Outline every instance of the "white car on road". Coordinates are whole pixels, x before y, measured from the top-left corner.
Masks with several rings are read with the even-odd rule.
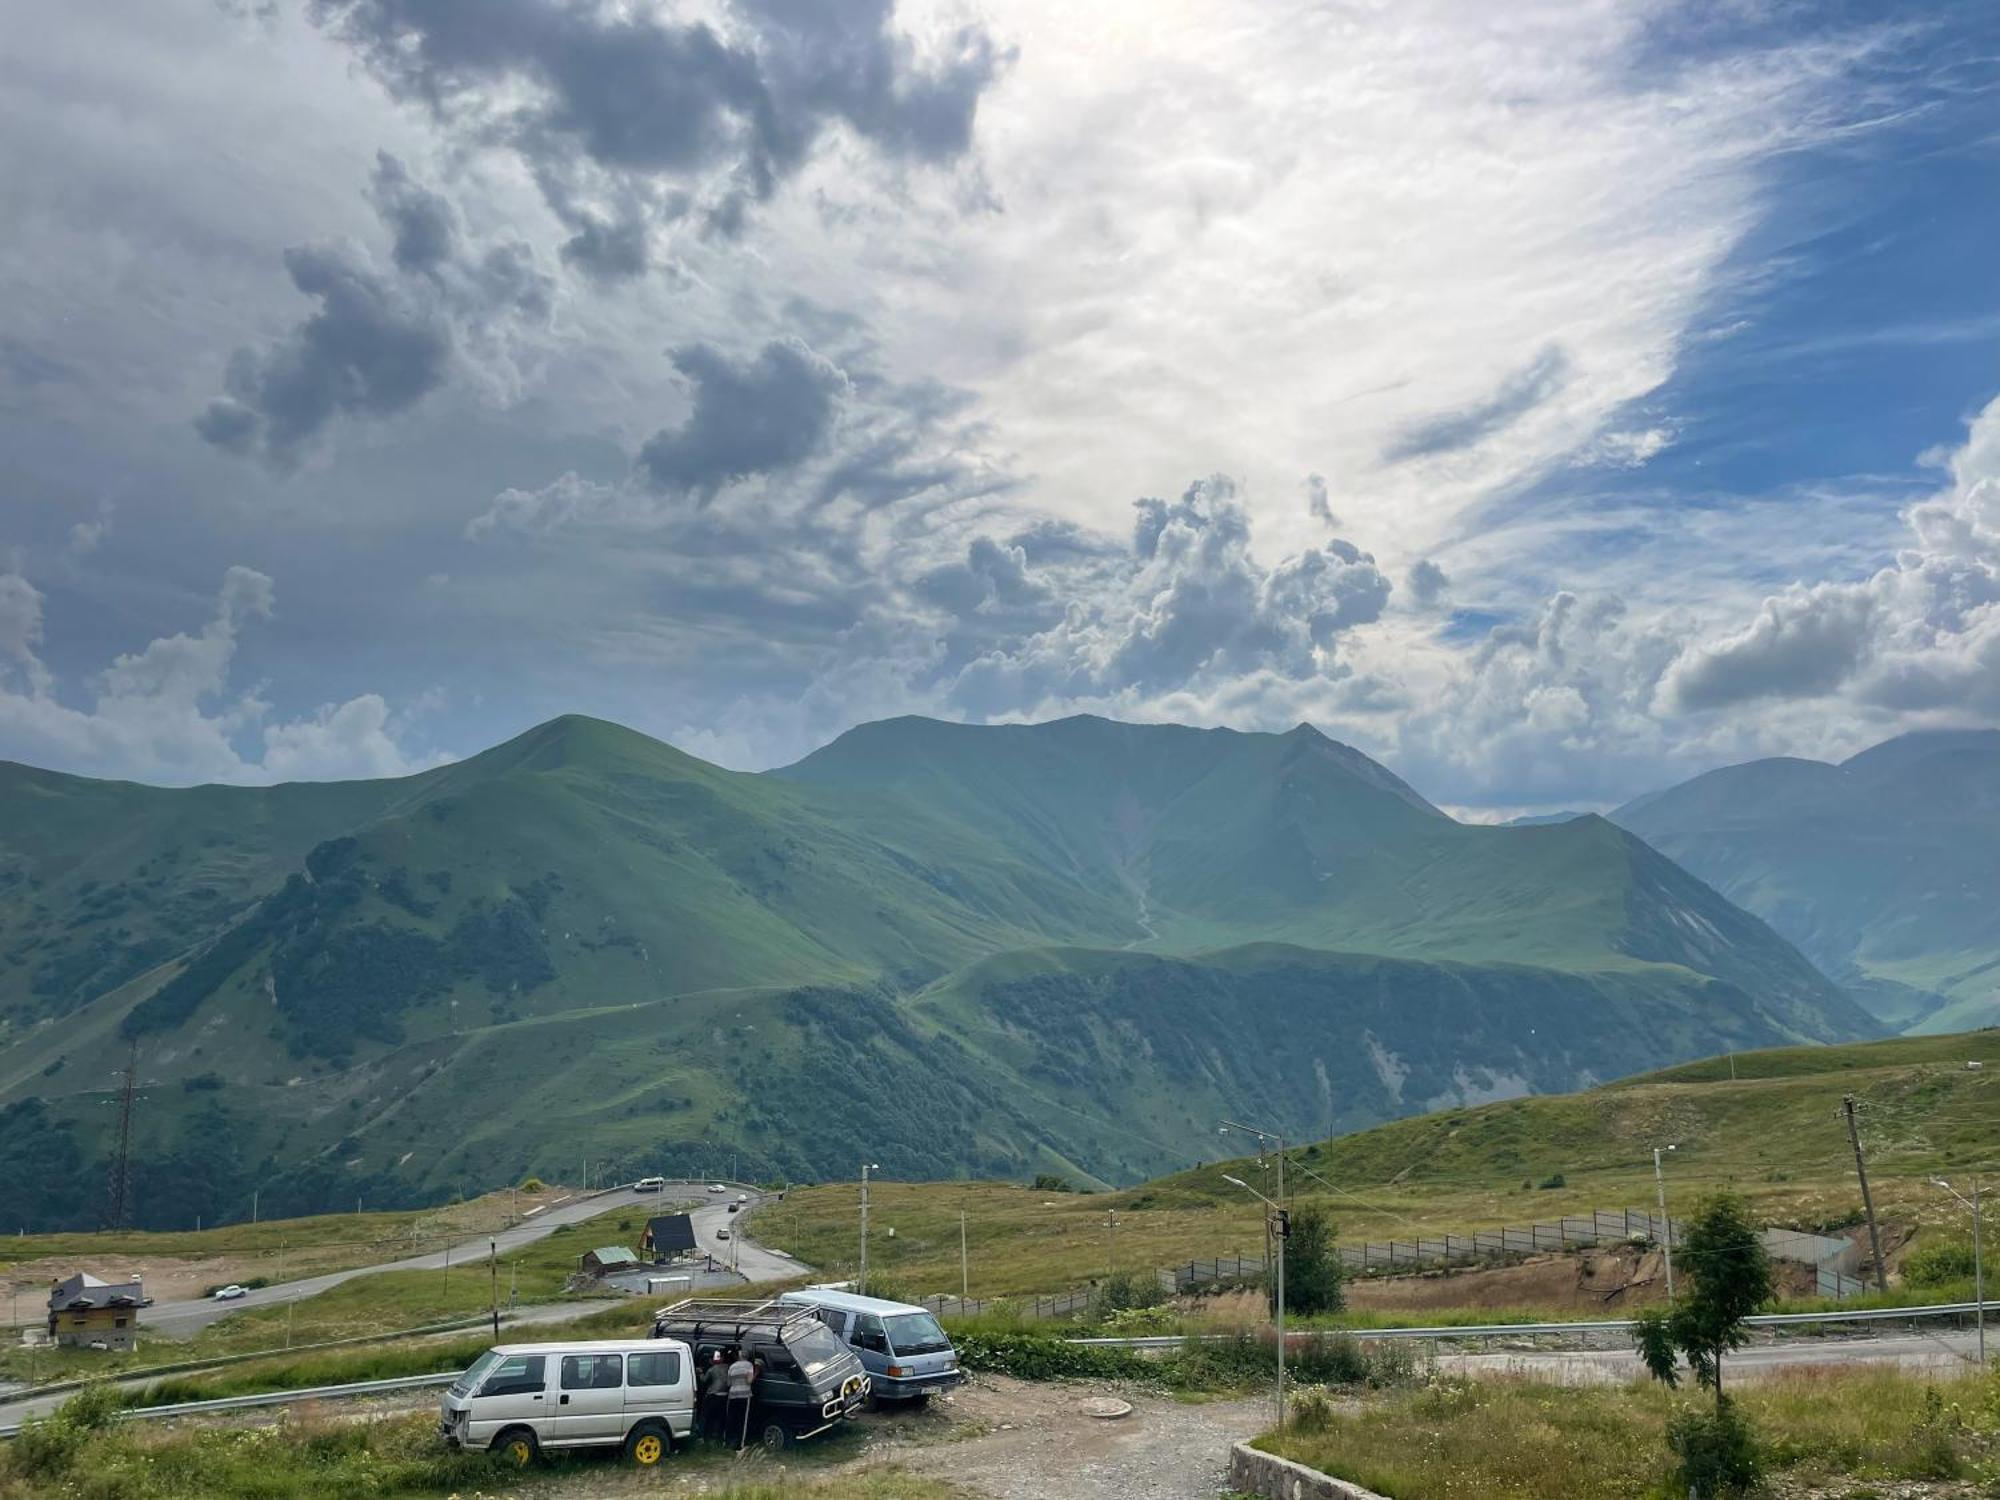
[[[247,1288],[238,1284],[229,1284],[216,1289],[212,1295],[215,1300],[229,1301],[244,1298],[247,1294]]]
[[[713,1182],[708,1184],[707,1191],[711,1193],[724,1193],[726,1190],[723,1184],[718,1182]]]

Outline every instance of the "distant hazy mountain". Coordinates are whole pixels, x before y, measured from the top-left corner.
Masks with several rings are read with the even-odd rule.
[[[1639,840],[1598,817],[1522,830],[1459,825],[1371,760],[1308,729],[1270,736],[1081,720],[977,729],[911,718],[864,726],[781,773],[730,773],[613,724],[569,716],[456,765],[401,780],[262,788],[152,789],[0,765],[0,1181],[34,1184],[22,1222],[87,1222],[102,1182],[106,1089],[135,1041],[142,1061],[141,1210],[153,1222],[232,1213],[254,1184],[271,1210],[423,1198],[593,1158],[709,1172],[725,1148],[758,1175],[846,1172],[864,1154],[906,1173],[1058,1171],[1110,1181],[1153,1172],[1204,1144],[1217,1110],[1260,1106],[1300,1132],[1368,1122],[1447,1101],[1564,1088],[1725,1048],[1857,1036],[1873,1023],[1782,939]]]
[[[1782,757],[1725,768],[1629,803],[1611,817],[1774,926],[1888,1023],[1915,1031],[1950,1031],[2000,1022],[2000,730],[1915,733],[1888,741],[1837,765]]]

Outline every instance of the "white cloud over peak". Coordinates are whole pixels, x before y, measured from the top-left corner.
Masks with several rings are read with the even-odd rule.
[[[255,691],[231,691],[230,670],[243,629],[273,612],[273,580],[254,569],[232,565],[225,574],[211,617],[199,630],[158,637],[137,651],[120,654],[95,677],[89,708],[66,702],[41,656],[44,597],[24,576],[0,573],[0,754],[79,771],[177,784],[211,781],[260,782],[294,777],[319,779],[402,774],[448,758],[411,759],[395,743],[385,701],[370,693],[302,720],[264,725],[269,709]],[[264,752],[260,760],[248,760],[235,748],[238,739],[261,728]]]

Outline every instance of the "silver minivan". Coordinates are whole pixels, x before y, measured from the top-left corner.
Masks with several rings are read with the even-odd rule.
[[[811,1287],[781,1294],[780,1303],[807,1307],[852,1348],[870,1375],[873,1398],[925,1401],[931,1394],[951,1389],[963,1381],[956,1352],[934,1315],[924,1307],[860,1295],[835,1288]]]
[[[511,1344],[493,1347],[457,1378],[441,1397],[440,1432],[453,1447],[492,1451],[521,1466],[532,1462],[540,1450],[619,1445],[637,1466],[652,1467],[692,1434],[695,1402],[693,1362],[687,1344],[674,1340],[631,1339]]]

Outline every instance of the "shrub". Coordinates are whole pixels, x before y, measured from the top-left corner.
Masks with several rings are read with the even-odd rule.
[[[1677,1460],[1676,1483],[1701,1500],[1752,1492],[1761,1482],[1762,1468],[1754,1434],[1728,1398],[1719,1398],[1715,1410],[1688,1409],[1678,1412],[1668,1421],[1667,1443]]]
[[[22,1428],[7,1455],[10,1467],[22,1475],[47,1478],[65,1474],[98,1432],[110,1425],[123,1403],[116,1389],[107,1383],[87,1386],[46,1418],[31,1420]]]
[[[1165,1294],[1159,1286],[1157,1277],[1120,1270],[1107,1277],[1099,1289],[1098,1306],[1103,1313],[1114,1314],[1129,1310],[1152,1308],[1165,1301]]]
[[[519,1186],[519,1191],[534,1193],[544,1191],[546,1184],[538,1177],[531,1175],[522,1180]]]
[[[1907,1255],[1902,1264],[1903,1279],[1911,1286],[1932,1287],[1973,1278],[1975,1269],[1973,1250],[1969,1240],[1946,1240],[1922,1244]]]
[[[1289,1408],[1289,1415],[1292,1426],[1300,1433],[1320,1433],[1331,1427],[1338,1412],[1337,1400],[1323,1385],[1306,1385],[1292,1392]]]
[[[1285,1297],[1288,1312],[1307,1315],[1338,1311],[1344,1308],[1343,1269],[1335,1244],[1336,1228],[1330,1216],[1318,1205],[1308,1204],[1292,1212],[1285,1257],[1286,1284]]]
[[[1039,1191],[1070,1193],[1076,1191],[1075,1187],[1065,1178],[1059,1175],[1044,1173],[1035,1175],[1031,1185],[1032,1190]]]
[[[955,1333],[954,1340],[962,1365],[970,1369],[1003,1373],[1020,1379],[1039,1380],[1079,1377],[1112,1378],[1143,1378],[1158,1373],[1158,1366],[1129,1350],[1072,1344],[1057,1337],[1042,1334],[980,1331]]]
[[[1537,1184],[1538,1188],[1544,1190],[1563,1189],[1566,1185],[1566,1180],[1564,1174],[1558,1171],[1545,1178]]]

